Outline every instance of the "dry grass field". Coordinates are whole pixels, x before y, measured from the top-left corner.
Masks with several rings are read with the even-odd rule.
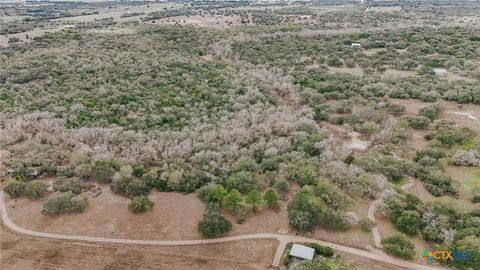
[[[73,242],[26,237],[16,235],[7,230],[2,226],[0,230],[0,243],[1,247],[0,258],[0,268],[24,270],[31,269],[73,269],[84,270],[151,269],[190,269],[207,270],[211,269],[254,270],[267,269],[271,263],[277,244],[275,240],[267,240],[243,241],[199,246],[177,247],[144,246],[132,245],[101,244],[78,242]]]

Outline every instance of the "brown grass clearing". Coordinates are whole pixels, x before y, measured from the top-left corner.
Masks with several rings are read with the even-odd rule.
[[[2,226],[0,233],[2,249],[0,253],[0,269],[84,269],[88,270],[125,269],[197,269],[201,270],[220,269],[236,269],[240,270],[267,269],[273,260],[274,253],[278,244],[275,240],[250,240],[208,245],[176,247],[128,245],[124,244],[102,244],[65,241],[19,236],[10,232]],[[5,243],[16,243],[8,249],[3,248]]]
[[[82,235],[117,238],[174,240],[187,239],[201,239],[202,237],[197,230],[197,223],[202,217],[204,209],[203,203],[198,200],[195,194],[189,194],[152,192],[150,197],[155,204],[153,210],[142,214],[133,214],[128,211],[129,199],[113,194],[108,186],[102,186],[103,193],[95,198],[89,198],[90,204],[83,213],[52,216],[45,216],[41,213],[42,207],[42,200],[32,202],[25,198],[7,201],[7,208],[12,221],[22,227],[37,231],[75,235]]]
[[[234,216],[226,211],[221,212],[229,219],[232,224],[232,229],[229,233],[229,235],[236,235],[251,234],[268,232],[273,233],[277,233],[281,230],[289,229],[288,217],[287,208],[287,202],[279,200],[280,207],[280,211],[278,213],[271,209],[265,207],[256,213],[251,213],[250,217],[246,218],[243,224],[237,224]]]
[[[407,115],[417,114],[419,110],[424,107],[430,106],[436,103],[444,107],[445,111],[442,118],[447,120],[457,122],[457,123],[470,128],[480,134],[480,106],[472,104],[461,104],[440,100],[434,103],[430,102],[424,102],[419,100],[411,99],[391,99],[391,102],[405,106],[407,111]]]
[[[30,31],[29,31],[18,33],[6,35],[0,35],[0,46],[1,46],[5,47],[9,45],[8,40],[9,42],[9,38],[15,37],[20,39],[23,42],[29,42],[35,37],[43,36],[45,34],[49,32],[54,32],[60,30],[58,29],[47,29],[37,28]],[[26,38],[28,35],[29,39]]]
[[[309,237],[335,243],[347,246],[363,249],[367,249],[371,246],[373,246],[373,238],[371,233],[364,232],[357,228],[351,228],[346,231],[336,231],[328,230],[318,227],[307,237]]]
[[[184,25],[192,25],[202,27],[218,28],[222,28],[242,25],[240,16],[235,15],[231,16],[216,15],[214,16],[206,16],[194,15],[192,16],[178,16],[174,17],[152,20],[156,22],[152,24],[169,25],[177,25],[175,24]]]

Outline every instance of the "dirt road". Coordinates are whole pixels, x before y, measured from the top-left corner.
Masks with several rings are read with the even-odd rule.
[[[19,234],[45,238],[102,243],[136,244],[143,245],[182,246],[195,245],[210,244],[253,239],[274,239],[279,242],[279,246],[275,255],[273,266],[279,266],[283,252],[287,243],[292,242],[312,242],[331,247],[337,251],[348,253],[410,269],[426,270],[443,269],[431,266],[417,264],[401,260],[394,259],[383,254],[376,254],[368,251],[340,245],[319,240],[293,235],[284,235],[269,233],[250,234],[212,239],[167,241],[159,240],[147,240],[125,239],[114,238],[94,237],[78,235],[68,235],[40,232],[29,230],[18,226],[9,219],[4,198],[5,194],[0,191],[0,204],[1,218],[4,225],[11,230]]]

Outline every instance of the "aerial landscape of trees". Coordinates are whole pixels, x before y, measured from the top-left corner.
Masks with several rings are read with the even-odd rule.
[[[189,194],[204,207],[203,217],[195,221],[197,237],[214,238],[231,234],[239,226],[253,226],[247,221],[260,220],[266,216],[283,214],[287,232],[316,237],[327,230],[336,235],[368,235],[383,225],[381,245],[386,254],[408,260],[417,259],[416,249],[421,245],[469,251],[473,259],[468,261],[441,262],[462,269],[478,269],[480,229],[480,138],[478,130],[480,95],[480,38],[477,25],[468,21],[480,7],[474,2],[470,6],[409,2],[405,3],[278,3],[274,6],[246,1],[189,1],[151,11],[132,11],[133,15],[95,19],[89,22],[66,21],[76,26],[48,32],[27,40],[12,37],[0,50],[0,169],[8,174],[1,188],[15,201],[41,205],[44,217],[79,215],[97,203],[96,198],[103,192],[125,201],[125,214],[139,219],[155,215],[164,206],[155,195],[170,192]],[[16,4],[0,11],[5,16],[15,14],[22,18],[9,21],[0,20],[0,35],[29,32],[36,27],[59,27],[53,19],[95,14],[95,4],[77,3],[46,4],[42,10],[33,13]],[[310,244],[321,259],[300,263],[295,269],[344,269],[342,259],[335,263],[332,250]],[[400,7],[401,12],[368,12],[356,6],[389,10],[390,4]],[[206,27],[197,25],[203,18],[223,20]],[[374,209],[377,222],[366,213],[377,202]],[[110,8],[123,7],[128,3],[113,1]],[[57,12],[60,7],[73,8],[68,12]],[[389,224],[393,233],[383,233]]]

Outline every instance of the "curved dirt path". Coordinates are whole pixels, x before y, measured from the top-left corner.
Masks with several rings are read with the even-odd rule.
[[[104,243],[129,244],[150,245],[175,246],[184,246],[193,245],[212,244],[233,241],[257,239],[276,239],[279,243],[272,266],[279,266],[282,255],[286,245],[290,242],[311,242],[330,247],[337,251],[348,253],[374,260],[410,269],[428,270],[443,269],[426,265],[422,265],[406,261],[394,259],[383,254],[376,254],[368,251],[336,244],[315,239],[305,237],[290,235],[285,235],[270,233],[262,233],[227,237],[212,239],[190,240],[147,240],[127,239],[96,237],[77,235],[67,235],[34,231],[20,227],[14,223],[9,219],[5,204],[3,191],[0,191],[0,204],[1,218],[4,225],[11,230],[19,234],[45,238],[65,240]]]
[[[378,199],[370,203],[370,205],[368,211],[368,217],[371,221],[375,222],[375,217],[374,215],[376,207],[383,202],[383,198],[378,198]],[[373,237],[374,243],[374,247],[378,249],[381,249],[381,238],[379,230],[377,226],[375,226],[372,230]],[[400,187],[402,188],[400,189],[405,190],[413,186],[415,182],[413,178],[409,176],[408,177],[408,183],[407,183]]]

